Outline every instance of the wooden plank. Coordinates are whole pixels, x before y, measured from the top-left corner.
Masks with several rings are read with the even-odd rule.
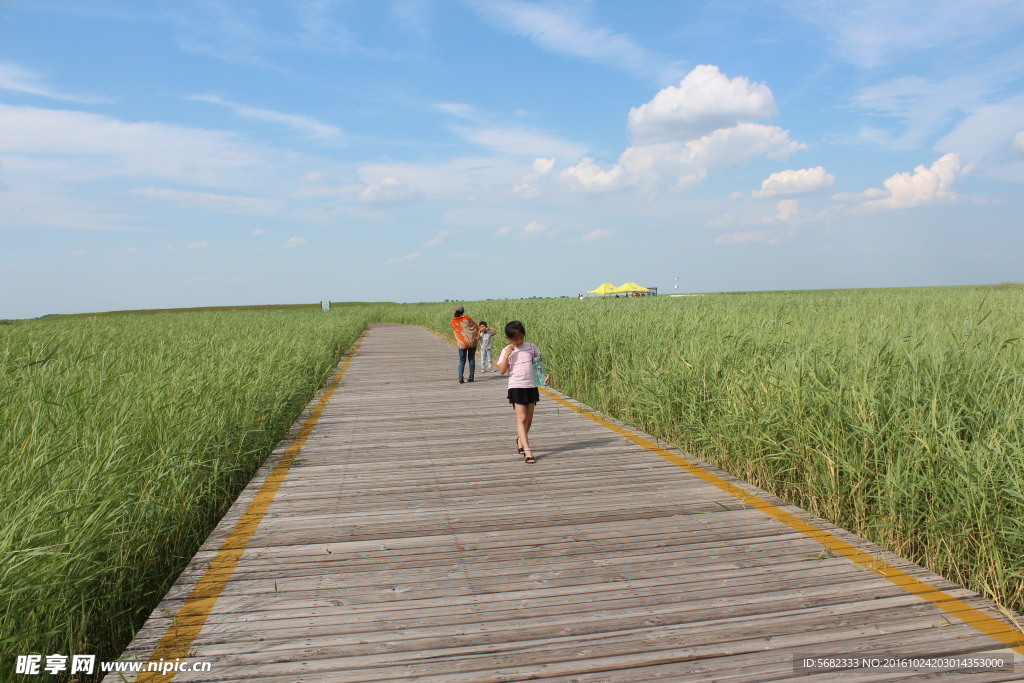
[[[827,550],[817,541],[548,397],[541,398],[531,438],[540,462],[526,466],[514,452],[514,417],[504,398],[505,380],[485,373],[470,385],[452,382],[455,352],[441,340],[418,328],[388,325],[372,328],[294,461],[210,611],[175,619],[278,458],[279,448],[174,585],[125,653],[129,658],[146,658],[168,632],[193,623],[198,634],[190,645],[190,660],[211,660],[210,674],[178,674],[176,680],[439,680],[524,680],[540,676],[558,680],[779,680],[794,677],[793,656],[815,652],[909,655],[1005,651],[1005,645],[935,606],[940,592],[996,622],[1004,617],[981,597],[710,467],[705,468],[747,492],[935,588],[924,598]],[[844,674],[844,680],[898,680],[920,674],[860,671]],[[976,680],[1010,680],[1003,671],[975,675]],[[428,358],[412,367],[401,358]]]

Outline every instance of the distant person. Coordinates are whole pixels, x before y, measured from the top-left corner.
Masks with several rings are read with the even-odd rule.
[[[485,372],[493,372],[494,368],[492,360],[492,339],[495,333],[489,327],[487,321],[480,321],[478,328],[479,347],[481,356],[482,370]]]
[[[510,343],[501,352],[498,363],[499,373],[509,375],[509,380],[507,397],[510,404],[514,407],[517,419],[517,450],[524,458],[525,463],[532,464],[536,462],[527,436],[532,425],[536,405],[539,401],[539,393],[534,371],[535,362],[540,358],[541,352],[534,344],[525,341],[525,327],[521,321],[511,321],[505,327],[505,334]],[[550,383],[550,374],[544,373],[543,384]]]
[[[464,315],[464,307],[460,304],[455,310],[451,325],[459,351],[458,378],[459,383],[464,383],[464,371],[468,358],[469,370],[468,382],[473,382],[475,373],[475,359],[478,330],[476,323],[468,316]]]

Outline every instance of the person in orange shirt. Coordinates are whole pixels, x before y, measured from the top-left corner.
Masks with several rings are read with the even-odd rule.
[[[478,328],[472,318],[464,314],[464,307],[460,304],[455,310],[451,325],[459,351],[458,379],[459,383],[464,383],[464,372],[467,361],[469,365],[469,371],[468,382],[474,382],[475,364],[476,346],[478,338]]]

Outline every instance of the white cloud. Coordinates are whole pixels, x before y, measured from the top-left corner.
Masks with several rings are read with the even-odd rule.
[[[626,173],[622,165],[618,164],[606,170],[597,165],[591,157],[585,157],[578,163],[562,171],[561,178],[566,184],[575,189],[604,192],[622,189],[627,183]]]
[[[1024,155],[1024,131],[1017,133],[1014,139],[1012,146],[1013,151],[1020,155]]]
[[[968,4],[958,0],[934,0],[923,13],[919,4],[908,0],[866,0],[856,3],[833,3],[805,0],[779,4],[821,28],[827,42],[838,47],[838,52],[852,63],[867,70],[858,80],[866,84],[853,99],[853,106],[874,116],[875,123],[860,130],[861,140],[896,150],[914,150],[929,145],[975,111],[996,105],[1010,93],[1019,93],[1020,64],[1024,55],[1019,38],[1024,27],[1024,4],[1010,0],[980,0]],[[968,147],[955,144],[940,144],[935,149],[940,153],[956,151],[968,162],[978,158]],[[981,126],[974,131],[982,141],[992,133]],[[879,82],[879,74],[910,72]],[[949,53],[952,45],[959,46],[955,58]]]
[[[532,165],[532,171],[524,176],[521,181],[513,187],[513,191],[518,194],[525,197],[533,197],[540,194],[540,189],[534,184],[539,180],[549,177],[554,167],[555,162],[555,158],[551,158],[539,158],[535,159]]]
[[[775,110],[771,92],[764,84],[752,84],[745,78],[728,79],[714,66],[705,65],[696,68],[676,86],[663,89],[649,102],[630,111],[630,128],[633,134],[633,144],[622,152],[615,164],[605,169],[588,156],[562,171],[560,177],[570,188],[594,192],[604,192],[633,188],[652,196],[665,189],[682,189],[702,182],[710,172],[743,165],[758,157],[782,159],[807,146],[790,139],[788,132],[778,127],[746,120],[769,117]]]
[[[438,103],[433,105],[438,109],[459,118],[474,121],[478,121],[482,118],[479,114],[474,106],[466,103]]]
[[[549,174],[552,170],[556,161],[555,158],[537,158],[533,163],[533,171],[536,176],[539,177]]]
[[[551,237],[558,235],[559,231],[537,221],[533,219],[523,227],[519,229],[513,227],[509,225],[503,226],[496,231],[496,235],[502,236],[513,235],[520,237],[536,237],[540,236]]]
[[[978,45],[993,42],[999,34],[1014,35],[1024,23],[1024,7],[1018,2],[1002,0],[978,0],[968,3],[957,0],[935,0],[929,3],[927,12],[922,12],[920,4],[915,2],[886,0],[862,0],[856,3],[812,2],[781,3],[781,7],[794,12],[823,29],[830,43],[836,44],[840,54],[853,63],[864,68],[874,68],[892,59],[898,54],[931,49],[946,51],[950,45]]]
[[[403,183],[393,176],[383,177],[379,182],[367,185],[359,194],[357,198],[360,203],[376,207],[383,207],[407,204],[415,201],[423,195],[418,190]]]
[[[948,153],[928,167],[920,165],[915,168],[913,173],[898,173],[885,180],[883,184],[885,189],[871,188],[860,194],[840,194],[833,198],[839,201],[861,202],[858,211],[869,212],[900,209],[955,201],[960,197],[951,187],[959,176],[963,175],[959,156],[954,153]]]
[[[766,236],[771,234],[776,239],[785,234],[791,234],[791,229],[797,227],[806,220],[800,209],[799,200],[795,199],[781,199],[775,206],[774,213],[770,214],[765,213],[759,209],[753,213],[742,215],[730,213],[708,222],[706,227],[718,230],[739,227],[756,227],[755,231],[743,231],[722,236],[716,239],[716,243],[732,243],[738,241],[754,241],[754,235]],[[789,231],[780,232],[779,227],[789,228]],[[737,239],[740,235],[744,239]],[[759,205],[750,205],[754,207]]]
[[[728,78],[720,72],[717,66],[701,65],[692,70],[678,85],[664,88],[649,102],[630,110],[629,125],[635,144],[648,144],[689,140],[746,121],[768,120],[776,112],[772,92],[766,85],[752,83],[744,77]]]
[[[259,215],[273,215],[281,212],[283,207],[280,201],[256,197],[247,197],[209,193],[184,191],[162,188],[140,188],[133,191],[135,194],[151,198],[170,201],[192,208],[225,212]]]
[[[390,15],[398,26],[421,40],[426,40],[430,37],[429,10],[430,6],[421,0],[395,0],[390,7]]]
[[[293,248],[303,244],[307,243],[307,239],[302,237],[293,236],[282,245],[285,248]]]
[[[870,188],[860,193],[839,193],[832,196],[832,199],[839,202],[858,202],[885,198],[891,196],[888,190],[877,188]]]
[[[585,146],[564,140],[528,129],[491,127],[475,129],[471,128],[457,128],[455,129],[465,140],[507,156],[520,156],[535,157],[547,155],[574,158],[584,153]]]
[[[445,239],[451,235],[451,231],[447,230],[441,230],[436,233],[434,237],[422,245],[425,248],[435,247],[440,245]]]
[[[243,144],[227,133],[148,122],[131,122],[86,112],[0,105],[0,148],[7,154],[8,183],[16,163],[23,176],[31,172],[43,177],[59,177],[65,181],[102,179],[114,177],[144,177],[184,183],[223,187],[236,179],[232,172],[284,163],[269,151]]]
[[[228,2],[212,2],[192,4],[187,11],[175,12],[169,16],[175,24],[178,47],[188,53],[207,55],[233,63],[249,64],[271,69],[277,68],[263,56],[268,50],[282,47],[290,39],[268,27],[261,26],[261,14]],[[304,31],[303,38],[311,42],[317,37],[308,35],[311,31],[305,16],[297,18]],[[338,42],[341,36],[336,35],[334,39]],[[308,3],[318,7],[321,3]],[[299,6],[305,9],[307,2]]]
[[[537,187],[530,183],[523,181],[525,182],[518,183],[513,186],[513,192],[525,198],[530,198],[538,196],[542,193]]]
[[[189,242],[186,246],[187,249],[192,250],[201,250],[209,248],[210,243],[205,241],[192,241],[194,242]]]
[[[990,156],[997,157],[1005,155],[1007,146],[1012,145],[1024,119],[1024,94],[1002,102],[976,108],[951,131],[936,144],[936,149],[941,152],[955,152],[967,160],[975,161]]]
[[[781,159],[806,146],[789,139],[788,132],[777,127],[751,123],[741,123],[734,127],[719,129],[700,138],[682,143],[663,143],[629,147],[621,155],[617,164],[605,170],[588,157],[562,172],[561,178],[571,187],[591,191],[609,191],[634,186],[649,192],[665,189],[681,189],[700,183],[709,172],[743,165],[760,156]]]
[[[82,196],[64,187],[55,188],[47,185],[35,186],[22,182],[18,182],[2,195],[2,209],[0,213],[0,226],[53,228],[98,231],[140,231],[137,218],[129,214],[115,213],[96,196]]]
[[[130,255],[140,253],[140,249],[131,245],[130,247],[110,249],[110,253],[116,255]]]
[[[592,241],[602,239],[609,237],[613,234],[613,230],[603,229],[596,229],[582,236],[582,241]]]
[[[738,244],[754,242],[770,245],[778,244],[783,240],[794,236],[798,227],[807,222],[808,218],[801,212],[798,199],[783,199],[776,204],[775,212],[769,215],[759,214],[745,216],[727,215],[709,223],[708,227],[719,229],[734,227],[746,228],[726,233],[713,240],[717,244]]]
[[[414,199],[427,198],[431,201],[453,201],[465,207],[470,205],[481,206],[490,201],[503,203],[509,200],[511,190],[518,185],[524,185],[524,160],[518,157],[501,154],[481,155],[477,156],[452,158],[444,161],[419,163],[409,162],[371,163],[364,165],[357,170],[366,185],[381,183],[382,179],[389,177],[401,180],[402,185],[415,189]],[[346,189],[345,196],[352,196],[360,203],[359,193],[365,189],[365,185]],[[553,180],[553,176],[544,176],[529,184],[537,190],[543,189],[543,183]],[[517,195],[524,196],[522,192],[528,188],[520,187]],[[480,223],[479,217],[474,219],[473,224],[479,227]],[[489,222],[493,217],[493,212],[483,220]]]
[[[781,223],[788,223],[796,221],[800,214],[798,200],[793,199],[780,200],[777,206],[777,211],[774,218]]]
[[[507,197],[507,190],[522,172],[521,165],[487,157],[463,157],[439,162],[413,163],[400,162],[367,164],[357,169],[364,184],[344,189],[344,196],[354,197],[355,201],[369,208],[387,208],[386,201],[377,206],[372,200],[386,196],[393,190],[397,196],[394,203],[401,204],[428,197],[431,201],[452,200],[459,202],[475,197],[478,191],[502,189],[502,197]],[[383,187],[369,189],[377,184]],[[388,177],[393,180],[385,182]]]
[[[739,244],[753,242],[763,243],[770,245],[774,245],[779,243],[783,236],[776,230],[762,228],[731,232],[720,236],[713,241],[717,244]]]
[[[734,127],[720,129],[697,140],[688,142],[685,147],[687,160],[701,168],[714,169],[721,169],[744,165],[756,158],[762,156],[774,159],[783,159],[807,146],[790,139],[788,132],[778,127],[752,123],[741,123]]]
[[[863,88],[853,99],[854,107],[873,115],[883,126],[863,126],[859,132],[860,140],[896,150],[915,149],[945,130],[963,114],[983,105],[990,97],[991,77],[971,73],[938,79],[928,79],[917,76],[905,76]],[[948,95],[952,92],[958,94],[954,99]]]
[[[615,32],[607,28],[591,25],[590,21],[578,11],[579,5],[558,5],[523,2],[516,0],[488,0],[484,2],[476,2],[472,5],[496,27],[510,33],[523,36],[550,52],[588,59],[594,62],[662,83],[677,77],[679,67],[666,58],[638,45],[626,34]]]
[[[771,174],[767,179],[762,182],[761,190],[752,192],[754,197],[767,198],[778,196],[789,196],[805,194],[816,192],[830,188],[835,185],[835,177],[826,171],[822,165],[814,168],[782,171]]]
[[[263,229],[259,228],[253,230],[251,234],[255,236],[264,235],[267,231]]]
[[[0,90],[4,90],[22,93],[60,100],[90,102],[95,99],[81,96],[72,95],[56,91],[44,83],[42,77],[32,71],[23,68],[15,64],[0,62]]]
[[[384,263],[387,264],[396,264],[407,263],[411,262],[415,260],[419,257],[420,253],[419,251],[414,251],[400,257],[385,260]]]
[[[290,114],[267,109],[256,108],[238,104],[216,95],[197,95],[190,98],[193,100],[205,102],[231,109],[238,116],[280,124],[294,129],[318,139],[329,140],[339,140],[342,136],[341,130],[335,126],[327,124],[307,116],[296,114]]]

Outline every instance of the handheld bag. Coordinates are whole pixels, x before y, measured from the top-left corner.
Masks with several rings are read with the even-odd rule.
[[[546,370],[542,356],[539,351],[533,358],[533,376],[536,387],[546,386]]]

